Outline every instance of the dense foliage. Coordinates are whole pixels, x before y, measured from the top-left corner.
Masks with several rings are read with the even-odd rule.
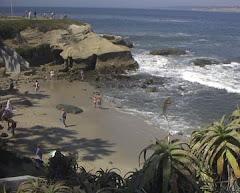
[[[69,154],[68,156],[64,156],[61,152],[60,150],[56,150],[55,156],[50,158],[48,163],[45,169],[46,171],[46,177],[48,180],[49,181],[54,180],[52,181],[65,180],[75,176],[78,168],[77,162],[77,158],[78,160],[77,154]]]
[[[18,193],[30,192],[43,193],[61,193],[65,192],[74,193],[202,193],[240,193],[240,109],[236,109],[227,119],[224,115],[219,122],[214,122],[197,131],[193,131],[190,141],[190,145],[177,140],[170,141],[168,135],[166,139],[160,140],[156,139],[156,142],[143,149],[139,156],[139,160],[143,159],[143,165],[142,169],[127,173],[124,178],[117,173],[117,169],[105,170],[101,169],[94,174],[86,171],[83,167],[77,168],[77,157],[74,153],[64,157],[59,150],[52,159],[51,157],[46,168],[48,181],[41,179],[36,179],[25,182],[19,187]],[[50,182],[64,180],[68,187],[63,184],[63,182],[52,183]]]

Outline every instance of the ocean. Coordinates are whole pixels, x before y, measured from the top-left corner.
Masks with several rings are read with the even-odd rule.
[[[133,42],[132,55],[139,64],[139,69],[135,72],[129,72],[126,78],[109,80],[101,84],[102,93],[105,100],[118,106],[120,111],[133,114],[143,119],[157,130],[166,130],[167,124],[163,116],[162,111],[163,102],[169,96],[172,100],[172,104],[168,106],[167,113],[169,119],[171,133],[181,132],[185,135],[190,135],[193,130],[201,128],[207,124],[215,121],[219,121],[224,114],[229,114],[239,106],[240,92],[240,13],[205,12],[185,10],[168,10],[124,9],[84,8],[31,8],[14,8],[14,15],[23,15],[26,10],[37,11],[38,14],[56,12],[57,18],[66,13],[70,18],[91,24],[94,31],[99,34],[108,33],[123,36],[126,40]],[[155,56],[149,55],[149,51],[170,48],[182,49],[187,51],[187,55],[181,56]],[[219,61],[221,64],[202,67],[193,65],[194,59],[210,59]],[[152,78],[153,84],[148,87],[157,87],[157,92],[152,93],[138,86],[148,78]],[[6,14],[10,12],[10,8],[0,8],[5,10]]]

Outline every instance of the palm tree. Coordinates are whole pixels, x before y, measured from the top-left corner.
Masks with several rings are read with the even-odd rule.
[[[216,175],[215,178],[217,180],[229,181],[233,179],[240,179],[240,135],[238,131],[239,127],[239,116],[238,118],[234,112],[230,118],[231,122],[227,124],[225,122],[225,114],[222,118],[220,122],[215,122],[211,124],[199,131],[193,133],[191,139],[191,143],[192,152],[198,159],[202,161],[202,166],[206,166],[204,167],[211,172]]]
[[[184,145],[188,147],[188,144],[176,140],[171,143],[168,142],[168,137],[164,140],[160,140],[156,139],[156,143],[150,145],[144,149],[142,151],[139,156],[139,162],[142,155],[144,159],[144,164],[143,168],[144,172],[144,181],[145,183],[144,188],[146,192],[165,193],[171,191],[175,193],[186,192],[194,192],[193,189],[198,190],[198,192],[202,192],[201,191],[196,183],[195,178],[195,166],[198,165],[198,161],[195,156],[191,154],[190,150],[185,150],[183,147]],[[153,154],[149,158],[145,158],[148,151],[153,151]]]

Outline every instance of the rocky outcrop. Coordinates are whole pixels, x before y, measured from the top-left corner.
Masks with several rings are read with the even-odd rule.
[[[27,29],[19,33],[15,39],[20,41],[13,40],[19,44],[17,45],[13,44],[11,45],[16,46],[18,53],[28,60],[33,65],[39,65],[51,62],[57,64],[65,62],[67,68],[79,68],[88,70],[89,69],[95,69],[104,72],[109,72],[114,69],[118,71],[133,70],[138,68],[138,64],[132,57],[130,49],[131,45],[122,39],[122,37],[106,35],[102,37],[94,33],[90,25],[74,25],[69,26],[67,29],[61,29],[49,31],[45,33],[36,29]],[[10,41],[6,39],[6,43]]]
[[[97,57],[96,66],[96,70],[97,70],[103,73],[114,72],[119,73],[117,72],[121,73],[125,70],[135,70],[138,66],[137,62],[132,58],[131,52],[127,51],[121,51],[123,52],[118,52],[116,53],[112,52],[103,54]]]
[[[160,55],[164,56],[173,55],[183,55],[187,54],[185,50],[173,49],[163,49],[161,50],[155,50],[150,52],[151,55]]]
[[[153,88],[150,88],[148,92],[157,92],[157,88],[155,87],[151,87]]]
[[[110,41],[114,44],[119,45],[123,45],[128,47],[131,48],[133,47],[133,44],[130,42],[123,39],[123,37],[119,36],[117,36],[109,34],[103,34],[102,37]]]
[[[219,62],[214,60],[204,59],[197,59],[193,61],[193,64],[197,66],[203,67],[207,65],[219,64]]]

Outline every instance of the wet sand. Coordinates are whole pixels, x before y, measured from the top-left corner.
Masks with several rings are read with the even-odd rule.
[[[166,132],[153,127],[149,125],[139,118],[133,115],[123,113],[111,104],[107,103],[103,100],[103,108],[94,108],[92,98],[97,90],[92,86],[85,82],[78,81],[74,82],[69,82],[61,80],[49,80],[45,82],[40,81],[41,91],[36,93],[34,90],[33,83],[24,84],[19,87],[20,93],[29,92],[26,98],[32,101],[34,105],[30,107],[15,105],[14,118],[18,123],[16,133],[16,138],[11,140],[9,144],[12,148],[16,149],[25,155],[35,157],[35,152],[37,144],[41,144],[44,155],[45,163],[50,156],[49,152],[59,147],[66,155],[69,152],[77,152],[79,157],[78,161],[80,166],[84,166],[88,170],[96,170],[116,167],[120,169],[123,176],[127,171],[131,171],[138,167],[138,158],[139,154],[143,148],[150,144],[154,137],[163,138],[166,136]],[[66,122],[68,126],[66,129],[60,122],[61,111],[56,108],[56,104],[69,104],[77,106],[83,109],[83,113],[77,114],[67,114],[67,118]],[[11,96],[12,103],[22,97],[24,96]],[[1,101],[5,100],[6,96],[1,98]]]

